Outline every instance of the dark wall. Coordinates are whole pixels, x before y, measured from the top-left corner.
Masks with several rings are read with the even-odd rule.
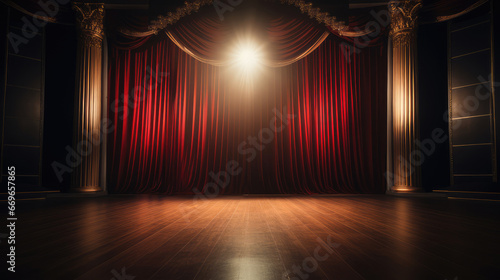
[[[447,23],[435,23],[437,24],[420,25],[418,32],[418,61],[419,73],[418,77],[419,97],[420,133],[420,138],[423,143],[430,143],[433,131],[438,130],[442,131],[448,135],[448,124],[443,117],[446,113],[448,108],[448,84],[447,61]],[[440,187],[444,187],[449,186],[450,182],[449,177],[450,172],[449,153],[449,141],[442,143],[427,144],[423,150],[426,156],[422,166],[422,183],[425,191],[431,191]]]
[[[452,20],[449,25],[450,59],[450,97],[452,124],[452,156],[453,178],[452,185],[457,189],[498,191],[496,187],[497,161],[494,156],[497,143],[494,132],[495,124],[495,115],[498,108],[494,103],[494,98],[491,91],[493,66],[492,31],[492,15],[490,2],[467,14]]]
[[[64,190],[69,189],[70,179],[70,173],[67,172],[62,175],[62,181],[57,177],[52,165],[55,161],[65,165],[67,152],[66,147],[71,145],[72,141],[75,86],[76,64],[76,47],[77,39],[75,26],[71,25],[65,25],[51,24],[46,27],[47,46],[46,51],[45,113],[44,134],[43,160],[42,164],[44,173],[42,185],[46,187]]]
[[[24,22],[20,19],[25,18],[32,22],[32,18],[0,3],[0,35],[2,39],[0,45],[0,130],[3,147],[0,151],[0,158],[3,162],[2,173],[5,173],[7,165],[16,165],[17,176],[16,181],[25,191],[34,190],[40,186],[58,190],[64,190],[69,187],[70,179],[70,174],[65,172],[62,182],[58,179],[52,167],[52,162],[57,161],[64,164],[67,153],[65,147],[71,144],[72,136],[75,83],[76,48],[76,31],[74,25],[48,23],[42,28],[38,28],[39,34],[28,40],[26,44],[19,44],[19,50],[15,51],[8,39],[7,32],[22,34]],[[5,80],[6,72],[10,79]],[[10,58],[7,66],[7,57]]]
[[[500,141],[497,140],[500,135],[500,110],[499,112],[500,104],[500,100],[499,96],[500,90],[500,42],[500,5],[499,1],[493,1],[492,5],[493,13],[493,31],[494,59],[494,83],[493,81],[495,95],[496,95],[495,101],[496,111],[495,122],[496,120],[496,147],[497,169],[497,174],[500,169],[500,165],[497,163],[500,158]],[[497,178],[496,187],[497,192],[498,191],[500,183],[499,183]]]
[[[26,191],[39,190],[41,181],[41,153],[43,126],[44,78],[44,28],[35,24],[33,19],[13,9],[4,7],[3,11],[4,15],[3,19],[7,19],[4,25],[4,35],[8,32],[8,37],[3,37],[4,48],[2,54],[3,58],[2,66],[5,72],[2,81],[2,115],[1,168],[2,180],[6,180],[8,167],[15,166],[15,182],[18,191]]]
[[[6,5],[0,2],[0,35],[2,39],[0,42],[0,118],[3,118],[4,99],[3,99],[5,87],[4,88],[5,82],[6,50],[7,42],[6,37],[7,39],[8,17],[8,9]],[[0,132],[3,133],[3,121],[0,121]],[[0,149],[0,160],[2,157],[2,149]]]

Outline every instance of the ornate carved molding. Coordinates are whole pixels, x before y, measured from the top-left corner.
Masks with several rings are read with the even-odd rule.
[[[73,8],[76,12],[77,25],[79,29],[79,35],[81,40],[85,46],[92,47],[96,47],[101,48],[104,35],[103,18],[104,20],[104,3],[89,3],[73,2]]]
[[[172,25],[182,18],[193,13],[198,11],[202,6],[208,5],[213,3],[213,0],[196,0],[192,2],[185,2],[184,6],[177,8],[175,12],[170,12],[165,16],[158,16],[157,20],[153,20],[148,28],[156,35],[159,31],[165,29],[168,25]]]
[[[348,26],[342,21],[337,21],[335,17],[330,15],[326,12],[322,12],[320,8],[314,7],[312,3],[301,0],[280,0],[281,3],[291,5],[297,7],[302,13],[306,14],[311,18],[316,19],[316,21],[325,25],[333,30],[336,30],[341,36],[343,32],[348,30]]]
[[[402,1],[391,1],[389,4],[389,11],[391,18],[391,28],[390,35],[392,38],[394,43],[398,44],[402,43],[403,44],[408,42],[414,38],[417,25],[418,13],[422,5],[422,0],[406,0]]]
[[[299,9],[303,13],[308,15],[308,16],[338,32],[340,35],[353,36],[353,37],[366,35],[366,32],[348,31],[348,26],[342,21],[338,21],[334,16],[330,16],[328,12],[322,12],[320,8],[314,7],[312,3],[301,0],[280,0],[280,3],[293,6]],[[201,7],[213,4],[214,0],[196,0],[192,2],[185,2],[184,6],[177,8],[175,12],[170,12],[165,16],[160,16],[155,20],[152,21],[149,29],[152,33],[156,34],[161,30],[165,29],[168,25],[172,25],[182,18],[193,13],[198,11]]]
[[[394,47],[400,46],[404,46],[410,44],[410,42],[414,42],[415,37],[416,33],[414,32],[408,31],[404,31],[406,32],[402,32],[394,36],[392,36],[392,43]]]

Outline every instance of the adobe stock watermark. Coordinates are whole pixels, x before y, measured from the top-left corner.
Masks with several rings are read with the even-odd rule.
[[[63,163],[56,161],[51,162],[51,166],[60,184],[63,180],[63,175],[66,173],[71,173],[82,163],[83,158],[91,154],[93,149],[99,148],[102,143],[103,139],[102,135],[112,133],[115,129],[116,124],[108,117],[104,117],[101,121],[100,131],[94,135],[90,135],[84,134],[83,140],[76,144],[76,150],[72,147],[68,145],[65,148],[66,152],[65,162]],[[168,76],[168,72],[157,72],[149,66],[147,66],[143,84],[136,86],[132,91],[132,93],[136,93],[142,90],[147,91],[155,90],[157,86],[163,82],[164,78]],[[114,100],[110,107],[110,113],[121,113],[128,109],[127,114],[123,114],[118,118],[123,121],[125,117],[133,112],[133,110],[139,103],[145,99],[144,93],[136,98],[121,102],[118,100]]]
[[[114,277],[109,280],[134,280],[136,276],[128,275],[126,272],[126,267],[122,267],[121,269],[121,273],[120,273],[115,269],[111,270],[111,274],[112,273]]]
[[[213,5],[218,15],[220,20],[223,21],[224,19],[224,13],[227,12],[232,12],[236,6],[240,5],[243,1],[244,0],[224,0],[226,1],[220,0],[213,0]]]
[[[28,44],[30,39],[34,38],[38,33],[40,28],[44,27],[48,21],[44,19],[56,16],[59,12],[61,5],[69,4],[70,0],[46,0],[48,1],[39,0],[37,3],[42,10],[36,12],[30,21],[27,16],[23,16],[21,20],[24,23],[20,31],[20,34],[11,30],[7,35],[7,36],[14,52],[14,53],[18,54],[20,45]]]
[[[287,113],[287,108],[283,106],[283,111],[281,112],[275,108],[272,111],[274,115],[269,122],[269,126],[260,130],[257,136],[249,136],[246,141],[241,142],[238,146],[238,153],[243,156],[247,156],[246,161],[250,163],[257,157],[257,153],[263,151],[267,145],[271,143],[275,138],[275,134],[280,133],[290,124],[290,121],[296,117],[296,115]],[[236,160],[231,160],[226,163],[226,169],[215,173],[212,171],[208,174],[213,181],[206,183],[203,188],[203,193],[196,187],[191,190],[195,193],[193,201],[201,200],[205,201],[209,198],[214,198],[218,196],[221,190],[228,186],[232,177],[239,175],[243,171]],[[189,217],[193,210],[187,211],[188,207],[184,203],[178,206],[186,221],[190,222]]]
[[[341,244],[333,242],[331,236],[327,236],[326,242],[318,237],[316,240],[318,242],[318,246],[313,250],[313,255],[304,259],[300,265],[294,264],[290,270],[286,270],[282,275],[281,279],[286,280],[301,280],[308,279],[310,274],[316,272],[319,266],[319,263],[325,261],[334,253],[333,249],[340,248]]]
[[[409,172],[405,172],[408,176],[412,175],[416,170],[416,168],[422,166],[426,159],[434,154],[438,145],[444,143],[449,137],[447,133],[441,128],[435,128],[431,133],[431,137],[421,141],[417,139],[415,141],[416,149],[411,152],[410,156],[410,160],[403,158],[401,155],[395,165],[399,165]],[[473,95],[471,95],[465,98],[462,103],[455,107],[455,111],[454,114],[455,118],[452,122],[452,130],[456,130],[462,125],[462,121],[461,117],[470,115],[479,109],[480,102],[488,100],[491,96],[494,87],[500,86],[500,82],[490,82],[493,76],[489,75],[488,80],[481,76],[477,77],[480,82],[476,87]],[[386,172],[384,175],[389,182],[394,182],[394,178],[405,179],[391,172]],[[447,124],[449,121],[449,109],[443,115],[443,119]]]

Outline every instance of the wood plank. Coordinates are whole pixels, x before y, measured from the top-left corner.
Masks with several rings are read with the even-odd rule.
[[[138,279],[236,279],[245,280],[260,279],[302,279],[299,274],[308,279],[455,279],[496,279],[500,272],[500,204],[496,203],[425,198],[405,198],[379,195],[262,197],[224,196],[209,200],[195,200],[187,196],[112,196],[83,199],[61,199],[20,205],[16,230],[16,266],[18,279],[112,279],[123,272]],[[326,250],[327,237],[339,246]],[[1,241],[0,249],[6,253],[8,243]],[[319,260],[315,250],[327,258]],[[300,273],[293,271],[300,267]]]

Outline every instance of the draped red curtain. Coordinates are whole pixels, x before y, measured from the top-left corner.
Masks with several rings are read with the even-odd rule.
[[[259,85],[252,93],[234,85],[230,71],[200,62],[184,52],[167,38],[144,50],[114,50],[109,72],[110,87],[109,114],[112,137],[108,138],[110,191],[120,193],[147,193],[156,192],[169,194],[201,192],[214,193],[216,184],[220,193],[231,194],[254,193],[383,193],[385,189],[383,174],[385,166],[386,92],[386,55],[384,46],[374,47],[351,53],[334,38],[330,36],[319,48],[303,59],[286,67],[276,68],[264,68],[255,82]]]
[[[228,64],[227,55],[233,45],[250,34],[254,40],[265,42],[260,46],[267,54],[265,65],[273,67],[285,66],[297,61],[316,49],[329,34],[328,29],[314,21],[299,14],[294,17],[287,15],[255,19],[249,25],[253,28],[244,28],[240,22],[221,21],[215,14],[195,17],[181,21],[165,30],[168,37],[179,47],[201,62],[217,66],[223,66]]]

